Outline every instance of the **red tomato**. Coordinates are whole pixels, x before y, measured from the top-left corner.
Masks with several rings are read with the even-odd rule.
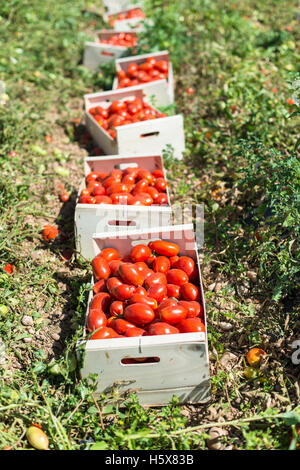
[[[94,309],[96,310],[91,310],[87,318],[87,323],[86,323],[88,331],[91,332],[99,328],[105,327],[107,323],[107,319],[105,314],[101,311]]]
[[[134,263],[139,272],[141,272],[145,270],[146,269],[148,269],[148,267],[146,263],[142,261],[138,262],[136,262]]]
[[[160,192],[164,192],[166,190],[167,186],[167,181],[163,178],[157,178],[155,182],[155,188]]]
[[[129,190],[128,186],[126,184],[119,182],[121,183],[115,183],[107,187],[106,190],[107,195],[110,196],[115,193],[127,193]]]
[[[159,335],[178,334],[179,330],[175,327],[167,323],[163,322],[157,322],[151,324],[148,329],[148,335]]]
[[[149,186],[148,186],[145,191],[150,195],[154,202],[155,204],[157,199],[160,195],[161,194],[165,194],[163,193],[159,193],[155,187]]]
[[[107,339],[120,337],[112,328],[104,327],[94,333],[91,338],[92,340],[101,339]]]
[[[66,192],[62,192],[59,196],[61,202],[67,202],[70,198],[69,194]]]
[[[134,293],[136,294],[143,295],[147,295],[147,291],[142,287],[140,286],[136,288]]]
[[[149,182],[145,179],[141,179],[136,185],[134,189],[133,194],[135,195],[139,193],[147,193],[148,195],[147,191],[149,186]]]
[[[200,316],[203,317],[203,311],[202,306],[198,303],[200,302],[192,301],[181,300],[177,303],[187,309],[187,318],[196,317]]]
[[[153,204],[153,200],[149,194],[141,192],[142,193],[137,193],[134,197],[131,203],[131,205],[141,205],[150,206]]]
[[[144,280],[141,274],[135,266],[134,264],[128,263],[121,263],[119,267],[118,273],[124,283],[128,284],[133,285],[137,287],[143,285]]]
[[[139,169],[137,176],[138,180],[143,180],[145,179],[150,185],[154,183],[154,178],[150,171],[145,169]]]
[[[179,258],[179,256],[172,256],[169,258],[172,269],[174,267],[177,267],[175,266]]]
[[[154,298],[147,295],[139,294],[134,293],[130,299],[128,301],[129,304],[140,303],[142,303],[148,305],[153,309],[155,310],[157,307],[157,302]]]
[[[103,279],[101,279],[94,284],[93,288],[93,292],[96,294],[101,292],[105,292],[107,291],[106,286],[106,281]]]
[[[110,176],[104,180],[102,184],[103,184],[104,188],[106,189],[110,186],[117,183],[120,183],[120,179],[118,177],[114,177]]]
[[[177,304],[176,305],[170,306],[165,307],[160,309],[159,314],[161,321],[168,323],[172,325],[176,325],[178,323],[182,320],[186,318],[187,314],[187,312],[186,308],[181,305]]]
[[[135,290],[135,287],[132,285],[122,284],[114,288],[113,289],[113,295],[116,299],[121,300],[128,300],[133,294]]]
[[[177,299],[179,299],[181,295],[180,292],[180,286],[173,284],[167,284],[167,296],[169,297],[173,297]]]
[[[177,301],[171,298],[169,298],[167,299],[162,301],[159,306],[157,310],[157,314],[159,315],[162,309],[167,308],[165,307],[175,306],[177,305]]]
[[[121,301],[116,300],[118,301],[113,301],[110,306],[110,315],[114,317],[120,316],[123,315],[124,311],[124,303]]]
[[[174,268],[167,272],[167,279],[169,284],[173,284],[177,285],[182,286],[187,283],[189,279],[188,278],[187,274],[182,270]],[[189,300],[193,300],[195,299],[191,299]]]
[[[113,248],[105,248],[100,252],[99,256],[103,258],[108,262],[112,261],[113,260],[118,260],[119,256],[119,254],[117,250]]]
[[[148,296],[153,298],[154,299],[158,302],[161,302],[167,294],[167,289],[166,285],[158,283],[156,284],[154,284],[148,289],[147,294]]]
[[[94,187],[93,191],[92,192],[93,196],[101,196],[105,194],[105,189],[101,184],[100,186]]]
[[[174,266],[175,268],[183,270],[189,277],[192,275],[195,269],[195,263],[193,259],[189,257],[185,256],[180,256]]]
[[[131,328],[135,328],[135,325],[134,325],[126,320],[121,318],[117,318],[113,320],[110,325],[116,332],[122,335],[126,333],[127,330]]]
[[[126,110],[126,104],[122,101],[116,100],[114,101],[113,101],[108,109],[109,113],[118,113],[123,110]]]
[[[117,273],[122,260],[116,259],[113,260],[108,262],[109,267],[111,271],[111,276],[116,276]]]
[[[141,303],[136,303],[130,305],[126,307],[124,315],[126,320],[133,323],[138,326],[143,326],[150,322],[154,320],[155,316],[153,309],[148,305]]]
[[[101,292],[97,294],[92,298],[92,299],[89,306],[89,311],[96,310],[106,313],[109,307],[111,302],[111,298],[108,292]]]
[[[149,248],[159,255],[168,256],[176,256],[179,252],[179,246],[176,244],[168,241],[158,240],[157,241],[151,242],[148,244]]]
[[[199,291],[197,287],[193,284],[191,283],[187,283],[181,286],[181,294],[184,300],[191,301],[193,301],[199,298]]]
[[[137,245],[135,245],[132,249],[130,253],[130,257],[133,262],[143,262],[147,260],[151,255],[151,251],[149,247],[145,245],[141,244]]]
[[[156,272],[166,273],[170,268],[170,262],[168,258],[164,256],[158,256],[154,261],[152,265],[152,269]]]
[[[165,205],[169,204],[168,195],[165,193],[160,193],[155,201],[156,204],[161,205]]]
[[[125,336],[128,337],[134,337],[143,336],[147,335],[147,332],[143,329],[136,327],[132,328],[130,328],[125,332]]]
[[[101,196],[96,196],[95,198],[96,204],[112,204],[112,199],[109,197],[105,195]]]
[[[114,193],[111,195],[111,199],[113,204],[122,205],[127,205],[134,200],[134,197],[129,193],[121,192],[123,193]]]
[[[167,279],[165,274],[163,273],[156,273],[152,274],[148,277],[145,279],[144,284],[147,291],[152,285],[159,284],[167,285]]]
[[[123,284],[122,283],[117,277],[110,277],[106,282],[106,287],[108,291],[111,295],[113,295],[114,289],[119,286]]]
[[[105,258],[102,257],[98,255],[98,256],[93,259],[92,261],[92,265],[94,277],[97,280],[104,279],[108,279],[111,273],[110,270],[109,266]]]
[[[201,332],[205,332],[205,326],[202,321],[198,318],[186,318],[176,325],[180,332],[181,333]]]
[[[153,171],[152,174],[155,178],[164,178],[164,174],[163,170],[157,169]]]

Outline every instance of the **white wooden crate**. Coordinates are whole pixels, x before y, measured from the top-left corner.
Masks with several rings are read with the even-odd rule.
[[[114,233],[118,230],[125,231],[168,225],[171,223],[172,211],[170,206],[140,206],[101,204],[78,204],[77,202],[75,212],[75,227],[76,247],[83,257],[91,260],[94,256],[94,250],[92,238],[93,234],[99,232]],[[115,155],[107,157],[89,157],[85,159],[85,177],[90,171],[100,172],[104,171],[109,172],[116,168],[124,169],[130,166],[143,168],[153,172],[156,168],[164,171],[163,162],[161,155],[140,155],[136,156],[124,155]],[[78,195],[85,186],[85,180],[83,180],[79,189]],[[167,194],[170,201],[168,189]]]
[[[106,154],[114,155],[119,154],[142,154],[146,152],[154,154],[161,154],[168,144],[174,148],[174,157],[178,159],[182,159],[182,154],[185,148],[184,136],[183,119],[182,115],[175,115],[116,127],[116,139],[113,139],[96,121],[88,112],[90,108],[99,105],[103,107],[108,108],[113,100],[123,100],[137,97],[144,100],[143,91],[136,87],[130,87],[130,89],[116,90],[85,95],[85,109],[86,125],[93,138]]]
[[[109,15],[120,11],[127,8],[131,6],[131,4],[130,0],[102,0],[105,7]]]
[[[126,57],[120,59],[116,59],[116,68],[117,72],[122,70],[127,72],[129,65],[133,63],[141,64],[145,62],[147,58],[151,58],[153,57],[158,60],[165,60],[169,63],[168,80],[159,80],[142,84],[135,86],[135,89],[141,89],[145,96],[145,101],[152,103],[152,98],[154,98],[154,106],[168,106],[174,102],[174,94],[173,71],[172,64],[169,59],[169,54],[167,50],[153,53],[134,56]],[[118,79],[116,76],[113,82],[113,89],[117,89],[118,83]],[[164,84],[165,93],[161,93],[161,82],[165,83]],[[132,87],[121,88],[124,89],[129,89]]]
[[[117,338],[105,340],[87,340],[78,344],[78,355],[83,353],[81,373],[82,377],[87,377],[91,374],[98,374],[97,393],[107,393],[115,386],[119,387],[121,392],[130,390],[137,393],[140,403],[144,405],[162,405],[167,404],[174,394],[178,396],[181,403],[205,403],[210,399],[208,353],[206,333],[184,333],[184,334],[122,338]],[[96,256],[102,249],[109,247],[117,248],[121,256],[127,255],[134,244],[147,243],[151,240],[158,239],[173,241],[180,246],[180,254],[192,257],[198,264],[200,276],[200,292],[205,324],[206,320],[205,306],[199,261],[194,237],[193,224],[188,225],[161,227],[145,230],[134,231],[130,235],[119,233],[109,237],[103,233],[95,234],[93,238]],[[146,358],[159,357],[159,362],[128,364],[123,364],[121,359],[134,358]],[[93,297],[91,293],[89,300]]]
[[[110,62],[120,57],[125,54],[128,48],[122,46],[118,46],[109,44],[105,44],[98,42],[86,42],[85,47],[83,59],[83,65],[89,69],[94,70],[98,68],[99,64],[104,63]],[[125,31],[121,31],[117,32],[114,30],[101,30],[96,32],[99,39],[106,39],[106,40],[120,32],[128,33]],[[136,32],[129,33],[137,36]]]
[[[128,32],[133,31],[141,31],[143,28],[143,23],[148,20],[145,19],[147,18],[131,18],[127,19],[115,21],[114,25],[112,26],[115,31],[124,31]],[[135,9],[139,8],[143,10],[143,8],[141,4],[134,4],[120,10],[114,12],[113,15],[117,15],[121,13],[125,13]],[[109,22],[109,17],[111,13],[107,14],[103,14],[105,15],[103,17],[106,22]]]

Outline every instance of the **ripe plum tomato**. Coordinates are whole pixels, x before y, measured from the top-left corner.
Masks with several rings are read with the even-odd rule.
[[[147,292],[147,296],[148,296],[154,299],[158,302],[160,302],[166,297],[167,293],[167,286],[164,284],[158,283],[151,286],[150,286]]]
[[[111,303],[109,311],[111,316],[113,316],[115,317],[123,315],[124,311],[124,303],[121,301],[116,300]]]
[[[148,336],[157,335],[179,334],[179,330],[175,327],[167,323],[163,322],[157,322],[151,324],[148,329]]]
[[[167,241],[162,240],[158,240],[156,241],[150,242],[148,245],[150,249],[154,251],[156,254],[166,256],[176,256],[179,252],[179,247],[177,244]]]
[[[110,323],[110,327],[112,328],[118,333],[122,335],[126,333],[127,330],[131,328],[135,328],[135,325],[126,320],[122,318],[116,318]]]
[[[203,318],[203,309],[200,303],[195,301],[191,301],[181,300],[177,303],[180,305],[181,305],[186,308],[187,312],[187,318],[199,317]]]
[[[173,297],[177,299],[179,299],[181,295],[180,290],[180,286],[173,284],[167,284],[167,296],[169,297]]]
[[[129,304],[140,303],[142,303],[148,305],[154,310],[157,308],[157,300],[147,295],[139,294],[134,293],[130,299],[128,301]]]
[[[193,259],[189,257],[185,256],[180,256],[177,261],[174,265],[175,268],[183,270],[189,277],[192,275],[195,269],[195,263]]]
[[[108,262],[109,267],[111,271],[111,276],[116,276],[116,274],[118,271],[119,267],[121,263],[121,260],[119,259],[115,259],[113,260]]]
[[[151,251],[149,247],[145,245],[141,244],[137,245],[135,245],[132,249],[130,253],[130,257],[133,262],[143,262],[147,260],[151,255]]]
[[[88,331],[91,332],[99,328],[105,327],[107,323],[107,318],[105,314],[101,311],[96,310],[92,310],[88,315],[87,319],[87,323],[86,323]]]
[[[205,326],[201,319],[197,318],[186,318],[177,324],[176,327],[179,329],[180,333],[202,332],[205,332]]]
[[[142,286],[144,282],[143,278],[141,274],[134,264],[128,263],[121,263],[118,270],[118,273],[124,283],[136,286],[136,287],[141,286]]]
[[[94,284],[93,289],[94,294],[96,294],[102,292],[107,292],[106,285],[106,281],[103,279],[101,279]]]
[[[110,275],[111,274],[109,266],[105,258],[102,257],[98,255],[98,256],[93,259],[92,261],[92,265],[94,277],[96,280],[107,279]]]
[[[140,326],[142,327],[147,324],[154,320],[155,316],[153,309],[150,306],[143,303],[136,303],[130,305],[126,307],[124,315],[126,320],[136,325],[136,326]]]
[[[159,284],[167,285],[167,279],[165,274],[163,273],[154,273],[145,279],[144,284],[147,291],[152,285]]]
[[[97,294],[92,298],[92,299],[89,306],[89,310],[100,310],[106,313],[109,307],[111,300],[111,296],[106,292],[101,292]]]
[[[175,325],[186,318],[187,314],[187,311],[185,307],[181,305],[177,304],[176,305],[164,307],[159,310],[159,314],[161,321],[168,323],[172,325]]]
[[[130,328],[125,332],[125,336],[128,337],[132,337],[143,336],[147,335],[147,333],[144,329],[136,327],[132,328]]]
[[[187,284],[181,285],[181,287],[180,291],[182,296],[184,300],[190,301],[191,300],[197,300],[199,297],[199,291],[197,287],[193,284],[188,282]]]
[[[116,299],[124,301],[124,300],[128,300],[133,294],[135,290],[135,287],[132,285],[125,284],[121,284],[113,288],[113,294],[112,294]]]
[[[154,261],[152,265],[152,269],[156,272],[166,273],[170,268],[170,263],[169,259],[165,256],[158,256]]]
[[[119,254],[117,250],[113,248],[105,248],[100,252],[99,256],[105,259],[106,259],[107,262],[114,260],[118,260],[119,256]]]
[[[91,338],[92,340],[101,339],[107,339],[120,337],[120,335],[111,328],[107,327],[102,327],[104,328],[101,328],[93,334]]]
[[[169,284],[173,284],[177,285],[182,286],[188,282],[188,276],[183,270],[174,268],[167,272],[167,279]],[[193,300],[195,299],[190,299]]]

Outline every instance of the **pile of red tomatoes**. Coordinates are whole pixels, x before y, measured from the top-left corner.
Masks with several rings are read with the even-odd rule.
[[[114,139],[116,138],[116,132],[115,128],[119,126],[126,125],[142,121],[159,118],[166,117],[166,114],[159,112],[139,98],[137,97],[133,99],[119,100],[113,101],[107,109],[101,106],[93,107],[89,109],[89,112],[101,127]]]
[[[119,169],[113,169],[110,173],[102,172],[90,172],[86,178],[86,188],[81,191],[78,203],[92,204],[138,205],[148,206],[155,205],[168,205],[167,184],[163,171],[158,169],[151,172],[146,169],[129,167],[123,170]]]
[[[157,60],[153,57],[151,58],[149,57],[145,62],[138,64],[134,62],[129,65],[127,71],[119,70],[117,74],[118,78],[118,88],[122,88],[131,86],[135,86],[140,84],[168,78],[169,65],[167,60]]]
[[[127,19],[131,19],[138,18],[143,19],[145,18],[145,14],[142,10],[141,8],[135,8],[126,12],[120,13],[116,15],[111,15],[109,18],[109,22],[110,26],[114,26],[115,22],[117,21],[121,21]]]
[[[179,248],[177,244],[162,240],[156,240],[148,243],[135,245],[127,257],[121,258],[117,250],[113,248],[104,248],[92,262],[93,273],[95,282],[93,289],[94,295],[90,303],[87,319],[87,330],[92,334],[91,339],[103,339],[127,337],[162,335],[197,332],[205,332],[205,327],[203,321],[203,308],[201,304],[199,288],[199,272],[196,264],[191,257],[179,255]]]
[[[136,46],[137,44],[137,39],[136,35],[128,33],[122,32],[113,35],[108,39],[102,39],[99,41],[103,44],[110,44],[108,45],[127,47],[127,48]]]

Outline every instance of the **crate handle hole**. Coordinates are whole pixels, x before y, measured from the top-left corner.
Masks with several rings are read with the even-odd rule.
[[[102,51],[101,50],[100,55],[109,56],[114,56],[114,53],[107,51]]]
[[[124,357],[126,358],[121,359],[121,364],[125,366],[130,365],[134,365],[153,364],[161,362],[159,357],[142,357],[144,358],[136,357],[138,358],[133,357],[127,358],[129,357]]]
[[[155,131],[157,132],[151,132],[140,135],[141,138],[151,137],[153,136],[157,136],[159,135],[159,131]]]
[[[114,167],[114,168],[123,170],[127,168],[137,168],[138,166],[138,164],[134,162],[130,163],[124,163],[116,164]]]
[[[135,221],[121,220],[111,220],[106,223],[110,226],[136,226],[136,222]]]

